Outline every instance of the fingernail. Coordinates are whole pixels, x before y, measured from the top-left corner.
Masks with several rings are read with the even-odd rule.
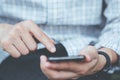
[[[42,62],[44,61],[44,56],[40,56],[41,63]]]
[[[52,38],[51,41],[54,45],[55,43],[53,39]]]
[[[46,63],[45,66],[48,67],[51,65],[48,63]]]
[[[52,47],[50,51],[53,53],[57,50],[56,49],[55,47]]]

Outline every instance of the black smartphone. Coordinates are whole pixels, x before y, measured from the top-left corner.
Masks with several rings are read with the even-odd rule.
[[[85,56],[81,55],[79,56],[71,56],[59,57],[48,57],[48,61],[52,62],[56,62],[69,61],[84,61],[85,60]]]

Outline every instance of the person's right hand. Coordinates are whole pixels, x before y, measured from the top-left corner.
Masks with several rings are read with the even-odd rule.
[[[37,44],[34,39],[35,38],[39,41],[51,52],[55,52],[55,50],[56,50],[54,45],[54,41],[45,34],[33,21],[25,21],[18,23],[14,25],[6,24],[0,24],[0,46],[3,50],[7,51],[10,55],[16,58],[20,57],[21,55],[25,55],[29,53],[29,51],[35,51],[33,50],[37,49]]]

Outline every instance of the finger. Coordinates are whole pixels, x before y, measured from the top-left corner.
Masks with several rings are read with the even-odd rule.
[[[46,56],[42,55],[41,57],[40,55],[40,67],[43,73],[47,75],[45,76],[49,75],[49,71],[51,70],[48,70],[46,66],[47,66],[47,60]]]
[[[45,63],[47,63],[47,58],[44,56],[42,56],[40,57],[41,61],[41,65],[40,65],[43,70],[43,73],[47,74],[47,76],[48,78],[57,80],[62,79],[62,80],[65,79],[69,79],[77,76],[74,72],[66,71],[59,71],[52,69],[50,69],[45,66],[49,65]],[[67,74],[67,75],[66,76],[66,74]]]
[[[46,62],[47,64],[47,57],[43,55],[40,56],[40,61],[41,65],[45,65]]]
[[[28,48],[26,46],[20,38],[16,38],[18,39],[14,39],[16,40],[14,41],[13,42],[14,45],[21,54],[24,55],[28,54],[29,52]]]
[[[23,41],[29,49],[31,51],[33,51],[37,49],[37,44],[31,35],[27,30],[26,32],[24,31],[22,32],[26,34],[21,34],[22,39]]]
[[[95,57],[92,55],[97,55],[94,53],[97,53],[97,49],[93,46],[88,46],[86,47],[85,48],[81,50],[82,51],[80,52],[89,53],[89,55],[93,58]]]
[[[1,40],[1,42],[3,50],[4,50],[10,54],[12,56],[16,58],[20,57],[21,54],[20,53],[15,47],[12,42],[12,40],[10,36],[9,37],[5,37],[5,38]],[[13,37],[13,36],[12,35],[12,37]]]
[[[72,62],[67,62],[53,63],[48,63],[46,66],[51,69],[62,70],[70,71],[75,72],[79,70],[77,69],[80,69],[79,65],[80,67],[80,62],[74,62],[70,61]]]
[[[40,57],[40,65],[41,69],[46,70],[44,69],[48,67],[46,67],[48,64],[47,57],[43,55],[41,56]]]
[[[55,43],[55,41],[54,40],[50,38],[50,40],[54,45]]]
[[[85,62],[90,62],[92,59],[87,52],[81,52],[80,55],[84,55],[85,57],[84,63]]]
[[[31,34],[29,32],[27,28],[24,27],[26,26],[19,24],[21,23],[15,25],[16,29],[17,32],[19,36],[24,43],[30,51],[35,51],[33,50],[37,49],[37,45]]]
[[[44,46],[45,44],[45,46],[49,51],[53,53],[54,51],[55,53],[56,49],[53,43],[49,37],[35,24],[36,23],[30,22],[28,26],[28,23],[26,26],[30,27],[30,31],[36,39],[40,41]]]
[[[84,55],[86,57],[85,61],[88,62],[90,62],[93,58],[94,60],[94,55],[95,51],[96,51],[94,47],[90,46],[88,46],[86,47],[80,51],[80,55]]]
[[[73,78],[77,77],[76,73],[68,71],[59,71],[51,69],[48,69],[49,74],[48,72],[47,74],[48,78],[54,80],[64,80]]]
[[[58,79],[64,80],[69,79],[71,79],[77,77],[76,73],[68,71],[52,71],[50,72],[55,74],[53,75],[51,75],[53,79],[59,80]]]
[[[54,52],[56,51],[55,47],[53,43],[49,37],[44,33],[40,30],[36,32],[37,31],[33,30],[31,31],[33,32],[35,37],[46,47],[49,51],[53,53]],[[39,35],[39,36],[38,37],[38,35]]]
[[[5,50],[7,52],[13,57],[17,58],[21,56],[20,52],[12,45],[8,46]]]

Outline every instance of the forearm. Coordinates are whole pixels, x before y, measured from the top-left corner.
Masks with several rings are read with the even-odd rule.
[[[105,27],[102,32],[100,37],[99,38],[98,43],[94,46],[98,47],[96,48],[105,47],[100,49],[100,50],[107,53],[109,56],[111,60],[112,65],[113,64],[116,63],[119,59],[118,60],[118,55],[120,55],[120,46],[119,44],[120,38],[119,34],[120,36],[120,18],[118,17],[120,14],[119,7],[120,9],[120,2],[117,1],[119,0],[105,0],[106,2],[106,6],[107,4],[105,11],[104,9],[104,13],[103,13],[106,18],[106,23]]]

